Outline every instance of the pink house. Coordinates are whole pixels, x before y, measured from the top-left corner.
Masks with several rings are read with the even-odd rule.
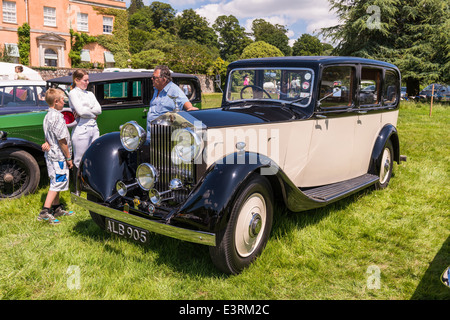
[[[71,67],[71,62],[68,56],[70,49],[70,29],[79,32],[84,32],[93,36],[104,34],[113,34],[114,16],[104,15],[95,10],[96,7],[126,10],[125,1],[121,0],[27,0],[0,0],[0,46],[2,50],[6,47],[13,58],[19,63],[18,38],[17,29],[25,23],[29,24],[31,29],[30,36],[30,66],[42,66]],[[82,62],[99,63],[109,67],[114,66],[114,57],[108,50],[96,43],[91,43],[83,48],[81,54]]]

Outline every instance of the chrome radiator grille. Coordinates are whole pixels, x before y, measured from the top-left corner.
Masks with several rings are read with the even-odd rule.
[[[178,166],[172,162],[171,152],[175,145],[175,143],[171,140],[172,134],[175,130],[173,126],[154,124],[151,125],[150,156],[150,163],[159,171],[159,178],[155,185],[155,189],[161,192],[169,189],[169,184],[170,180],[177,178],[181,180],[185,186],[193,185],[195,181],[195,168],[193,162],[189,163],[182,163]],[[174,200],[178,202],[184,201],[188,194],[189,190],[179,190],[173,192]]]

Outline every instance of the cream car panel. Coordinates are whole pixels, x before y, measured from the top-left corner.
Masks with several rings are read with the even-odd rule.
[[[333,118],[313,120],[312,136],[307,163],[303,170],[293,182],[300,187],[308,187],[329,184],[348,179],[351,171],[351,158],[353,154],[354,132],[354,128],[356,121],[356,117],[338,117]]]
[[[284,144],[284,138],[289,132],[289,128],[284,125],[281,127],[277,124],[269,124],[265,125],[256,125],[242,126],[230,128],[217,128],[209,129],[206,134],[207,145],[204,152],[204,160],[208,167],[217,161],[221,161],[226,155],[234,153],[238,151],[237,143],[242,142],[246,143],[243,150],[268,156],[271,159],[279,166],[283,163],[286,155],[280,150],[287,150],[280,144]],[[256,163],[257,159],[249,159],[253,161]]]

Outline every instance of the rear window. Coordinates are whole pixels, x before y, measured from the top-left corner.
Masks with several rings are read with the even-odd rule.
[[[385,105],[390,105],[396,103],[397,99],[398,99],[399,79],[396,72],[395,72],[391,70],[387,70],[385,74],[385,84],[384,88],[383,101]]]

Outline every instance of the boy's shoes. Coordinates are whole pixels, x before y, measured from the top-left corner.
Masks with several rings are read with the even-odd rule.
[[[74,214],[74,212],[72,211],[66,211],[63,206],[62,204],[55,206],[51,209],[53,209],[53,216],[55,217],[66,216],[70,216]]]
[[[37,220],[40,221],[48,221],[51,225],[55,225],[60,224],[60,221],[53,216],[50,212],[48,208],[43,208],[39,214]]]

